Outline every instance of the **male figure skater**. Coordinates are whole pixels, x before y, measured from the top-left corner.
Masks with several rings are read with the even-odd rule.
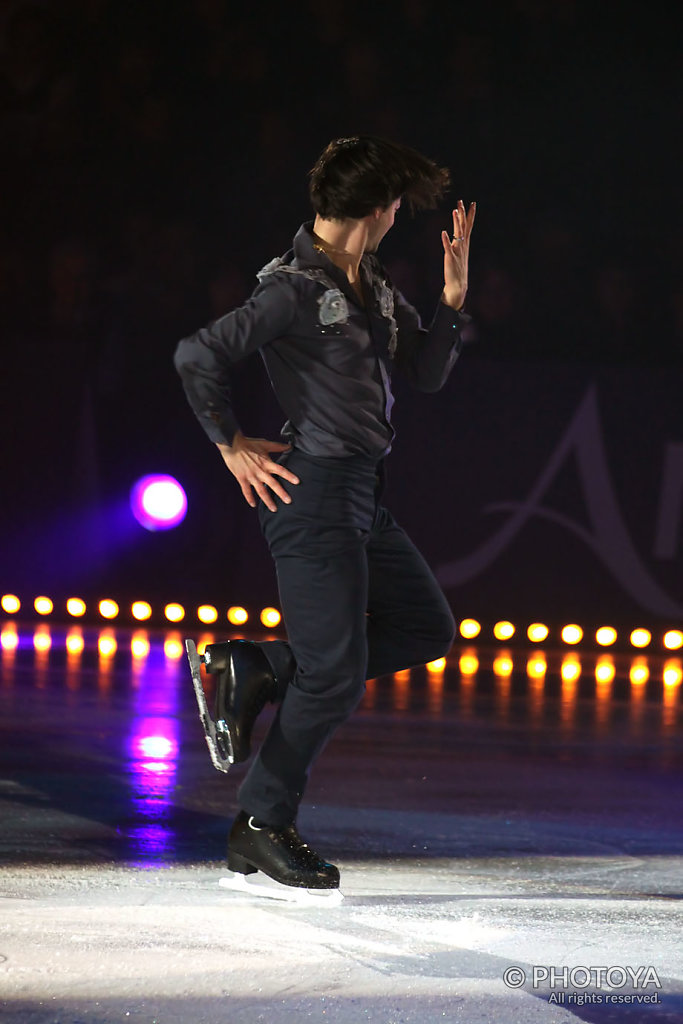
[[[470,239],[476,209],[459,201],[453,213],[453,237],[443,230],[444,286],[430,329],[424,329],[416,312],[391,283],[375,252],[404,200],[414,208],[434,207],[450,182],[448,171],[408,147],[370,136],[335,139],[325,149],[310,173],[310,193],[316,220],[302,224],[288,253],[267,263],[248,302],[179,343],[174,359],[190,404],[258,518],[275,563],[287,642],[229,641],[208,646],[205,655],[206,670],[218,674],[216,716],[230,762],[248,759],[253,721],[268,700],[279,703],[272,725],[237,794],[241,808],[228,837],[228,868],[240,874],[261,871],[284,885],[315,889],[338,889],[340,873],[303,843],[294,824],[311,765],[336,728],[348,718],[363,696],[365,680],[437,659],[449,651],[454,635],[453,616],[427,564],[381,502],[384,460],[391,447],[391,375],[394,368],[421,391],[434,392],[443,386],[460,352]],[[286,444],[243,436],[231,407],[230,365],[258,350],[264,359],[274,391],[288,418],[282,432]]]

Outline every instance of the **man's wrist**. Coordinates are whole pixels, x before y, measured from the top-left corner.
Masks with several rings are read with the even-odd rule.
[[[239,429],[237,429],[229,442],[226,441],[214,442],[219,449],[223,452],[231,453],[237,446],[238,448],[240,443],[244,438],[244,436]]]
[[[455,293],[450,293],[444,290],[441,297],[441,301],[446,305],[458,312],[462,311],[465,301],[466,293],[461,292]]]

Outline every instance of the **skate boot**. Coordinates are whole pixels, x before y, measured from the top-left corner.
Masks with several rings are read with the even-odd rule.
[[[224,887],[276,899],[312,905],[337,905],[343,898],[339,888],[339,872],[337,867],[322,860],[302,839],[293,823],[280,828],[256,823],[253,817],[241,810],[233,823],[228,842],[228,867],[233,875],[221,879],[220,884]],[[247,877],[261,871],[266,878],[252,882]]]
[[[242,640],[226,641],[208,645],[203,655],[198,655],[194,641],[186,640],[185,645],[192,674],[193,684],[201,718],[213,764],[220,771],[227,772],[232,764],[247,760],[250,755],[251,732],[256,718],[267,702],[275,700],[277,691],[276,679],[267,658],[256,643]],[[200,675],[202,663],[208,673],[217,675],[215,706],[215,720],[210,716]]]
[[[223,734],[232,756],[233,763],[243,762],[249,758],[251,751],[251,733],[256,718],[268,702],[275,700],[277,689],[276,682],[271,666],[261,648],[254,641],[234,640],[207,645],[204,655],[204,662],[207,673],[218,675],[215,702],[215,718],[219,732]]]

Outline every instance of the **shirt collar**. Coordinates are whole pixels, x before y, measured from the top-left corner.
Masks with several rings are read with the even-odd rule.
[[[293,246],[295,258],[302,263],[310,265],[320,266],[327,270],[327,265],[331,263],[326,256],[315,249],[313,245],[313,241],[312,230],[314,221],[310,220],[303,223],[298,230],[293,241]]]

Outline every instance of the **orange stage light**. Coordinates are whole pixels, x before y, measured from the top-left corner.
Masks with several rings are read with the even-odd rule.
[[[172,622],[178,622],[183,620],[185,616],[185,610],[183,606],[177,603],[170,603],[165,606],[164,611],[165,617]]]
[[[515,634],[515,628],[513,624],[506,620],[496,622],[493,629],[494,635],[497,639],[502,641],[510,639]]]
[[[217,609],[211,605],[200,605],[197,610],[197,617],[202,623],[209,624],[213,623],[217,620],[218,614]]]
[[[677,650],[683,647],[683,632],[677,629],[673,629],[666,632],[663,639],[664,647],[669,650]]]
[[[643,628],[638,628],[631,631],[630,640],[632,646],[639,648],[647,647],[651,641],[651,632]]]
[[[151,605],[147,601],[137,600],[131,606],[131,613],[134,619],[138,621],[146,621],[151,617],[152,613]]]
[[[280,624],[281,618],[280,612],[276,609],[271,607],[265,607],[261,613],[260,618],[263,625],[269,628],[273,628]]]
[[[233,606],[228,609],[227,616],[230,623],[234,625],[241,625],[247,622],[249,616],[248,615],[247,610],[240,606]]]
[[[579,643],[583,637],[583,630],[579,625],[573,624],[569,624],[564,626],[561,632],[561,635],[563,642],[573,645]]]
[[[109,599],[104,599],[100,601],[98,606],[100,615],[106,619],[113,619],[117,617],[119,613],[119,607],[116,601]]]
[[[481,631],[481,625],[477,620],[470,618],[466,618],[461,621],[459,629],[461,636],[468,639],[472,639],[479,635]]]

